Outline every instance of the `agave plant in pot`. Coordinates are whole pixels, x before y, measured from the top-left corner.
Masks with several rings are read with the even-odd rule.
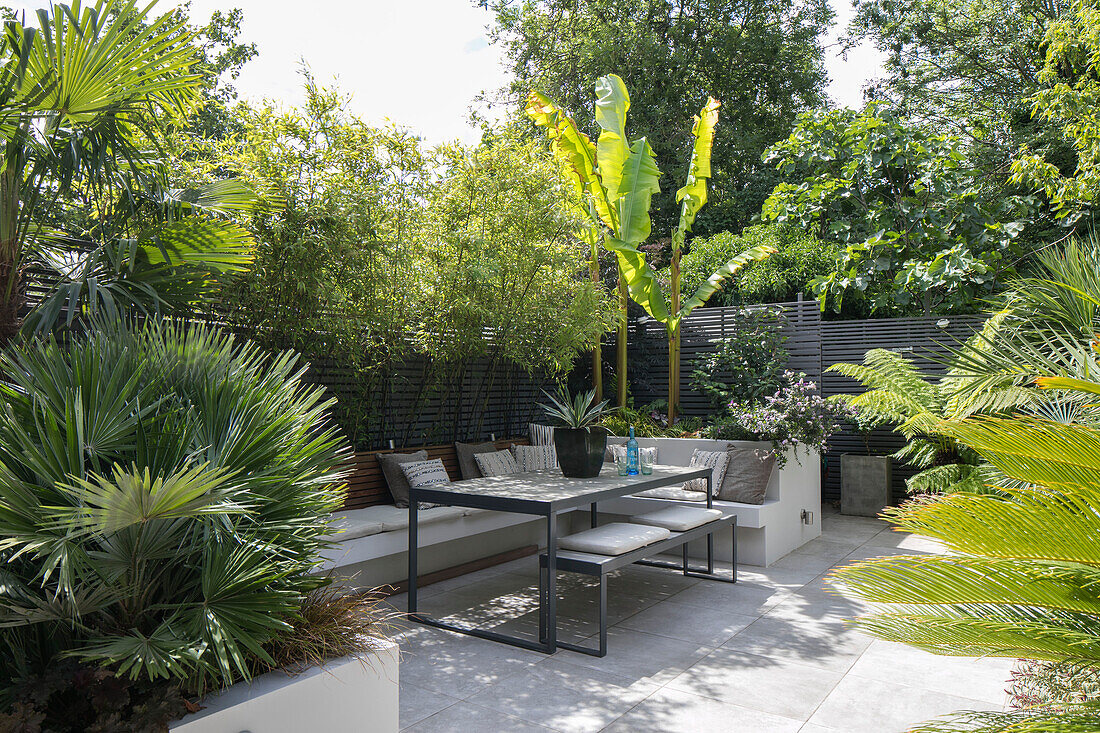
[[[608,401],[596,402],[595,390],[578,394],[572,398],[564,389],[556,396],[543,392],[551,402],[542,406],[554,425],[553,438],[560,467],[564,476],[578,478],[589,478],[598,476],[603,465],[608,433],[607,429],[596,424],[609,413]]]

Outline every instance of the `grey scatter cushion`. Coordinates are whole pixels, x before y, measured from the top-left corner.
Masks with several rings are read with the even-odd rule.
[[[455,448],[461,476],[463,480],[482,477],[481,473],[474,458],[475,454],[495,452],[497,447],[492,442],[478,443],[469,443],[455,442]]]
[[[442,459],[427,460],[401,464],[400,466],[411,488],[418,488],[450,483],[450,479],[443,464]]]
[[[510,451],[495,451],[491,453],[475,454],[474,458],[483,476],[488,477],[519,473],[519,467]]]
[[[553,469],[559,468],[555,445],[520,445],[512,444],[512,451],[520,472]]]
[[[408,507],[409,499],[409,483],[401,468],[401,464],[427,460],[428,456],[425,449],[411,453],[381,453],[377,455],[386,483],[397,507]]]
[[[553,445],[553,426],[529,423],[529,438],[531,445],[539,446],[540,445]]]
[[[689,467],[704,467],[712,469],[711,491],[716,496],[722,484],[727,468],[729,457],[727,451],[703,451],[696,448],[689,463]],[[705,492],[707,488],[706,480],[702,478],[688,480],[683,486],[686,491]]]
[[[730,448],[728,452],[729,459],[725,476],[719,487],[718,498],[722,500],[752,504],[763,504],[775,461],[774,451],[766,449]]]

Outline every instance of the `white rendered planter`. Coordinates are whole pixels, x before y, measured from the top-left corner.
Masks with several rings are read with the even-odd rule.
[[[338,733],[369,730],[373,733],[396,733],[399,729],[398,706],[398,646],[391,643],[361,658],[341,658],[292,676],[281,672],[272,672],[256,678],[250,683],[241,683],[202,701],[203,709],[170,725],[172,733],[300,733],[307,731]]]

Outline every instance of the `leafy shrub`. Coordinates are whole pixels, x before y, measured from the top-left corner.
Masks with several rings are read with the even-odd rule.
[[[1018,660],[1013,671],[1009,691],[1011,707],[1017,710],[1025,710],[1037,708],[1063,710],[1078,704],[1100,701],[1100,669],[1067,662],[1057,662],[1026,660]]]
[[[783,347],[786,338],[782,333],[783,319],[779,312],[773,309],[747,308],[739,310],[733,317],[738,323],[734,336],[711,340],[716,347],[698,359],[693,375],[693,386],[708,397],[718,407],[723,407],[731,401],[742,402],[753,402],[773,393],[787,382],[783,374],[790,354]]]
[[[326,581],[312,574],[329,539],[328,516],[342,501],[338,466],[347,454],[344,441],[328,421],[323,390],[301,383],[302,371],[292,353],[272,357],[211,327],[166,324],[131,330],[121,326],[73,338],[66,346],[50,340],[19,344],[0,356],[4,408],[0,413],[0,554],[5,570],[0,600],[0,677],[7,681],[40,674],[63,657],[105,667],[123,677],[178,680],[194,691],[248,677],[255,661],[275,664],[264,645],[290,629],[308,594]]]
[[[601,424],[614,435],[627,435],[629,427],[634,427],[636,437],[683,437],[703,427],[700,418],[682,418],[669,427],[667,417],[667,402],[656,402],[639,409],[628,407],[615,408],[609,415],[602,419]]]
[[[816,383],[806,379],[805,375],[786,372],[784,376],[786,383],[773,394],[758,401],[742,403],[731,401],[726,414],[719,417],[706,431],[707,437],[730,440],[770,440],[773,444],[778,464],[781,468],[786,462],[785,448],[800,445],[823,453],[828,439],[851,414],[845,405],[827,400],[819,396]]]
[[[723,283],[722,288],[709,299],[708,304],[714,306],[728,306],[793,301],[801,294],[812,296],[811,282],[817,277],[832,272],[840,249],[838,245],[824,242],[798,228],[766,224],[746,228],[739,234],[724,232],[705,238],[693,239],[681,263],[683,290],[690,293],[712,273],[733,257],[751,247],[765,245],[777,250],[768,259],[750,264]]]
[[[159,733],[167,730],[168,723],[183,716],[189,710],[178,684],[163,680],[151,681],[146,679],[134,680],[118,677],[109,670],[70,662],[53,664],[45,672],[26,681],[15,691],[15,701],[6,712],[0,712],[0,731],[24,733]]]

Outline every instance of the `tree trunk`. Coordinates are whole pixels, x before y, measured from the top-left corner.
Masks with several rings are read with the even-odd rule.
[[[680,260],[681,256],[681,243],[677,241],[674,233],[674,243],[670,267],[671,287],[671,321],[668,325],[667,333],[669,340],[669,371],[668,422],[671,427],[677,417],[680,394],[680,324],[679,317],[681,306]]]
[[[20,202],[20,177],[22,173],[21,165],[14,164],[9,155],[7,168],[0,176],[0,345],[9,343],[18,334],[23,301],[18,234],[18,213]]]
[[[626,408],[627,400],[627,322],[629,298],[626,282],[620,272],[618,282],[620,313],[617,337],[616,379],[617,393],[617,406]]]
[[[593,352],[593,386],[596,395],[595,398],[596,403],[602,402],[603,398],[602,361],[602,349],[601,338],[597,339]],[[602,289],[598,257],[598,253],[593,248],[593,256],[590,263],[590,270],[592,281]]]

